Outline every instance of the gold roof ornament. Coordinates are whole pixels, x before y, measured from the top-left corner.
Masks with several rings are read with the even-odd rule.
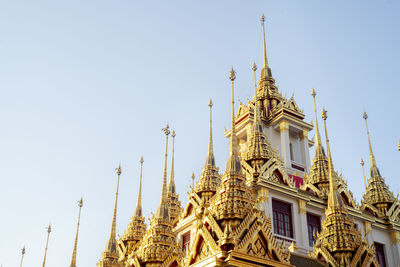
[[[100,261],[97,265],[97,267],[118,267],[123,266],[118,261],[119,255],[117,250],[116,229],[117,208],[118,204],[118,197],[120,177],[122,171],[120,163],[116,169],[115,168],[117,175],[117,184],[115,200],[111,228],[110,235]]]
[[[135,249],[142,238],[146,232],[146,228],[145,219],[143,216],[141,202],[142,202],[142,198],[141,194],[142,190],[142,179],[143,165],[144,161],[142,156],[140,159],[140,170],[139,187],[136,207],[134,215],[132,216],[129,224],[123,235],[119,241],[123,243],[122,247],[122,251],[125,257]]]
[[[213,103],[210,98],[208,105],[210,110],[209,113],[209,136],[208,151],[205,164],[199,177],[199,180],[194,188],[194,192],[202,199],[203,203],[208,203],[209,199],[214,195],[219,185],[221,180],[219,172],[219,168],[215,165],[215,159],[213,151],[212,124],[212,111]],[[194,172],[193,174],[193,187],[194,185]]]
[[[288,250],[292,253],[296,251],[297,249],[298,251],[298,248],[295,244],[293,240],[291,244],[288,248]]]
[[[261,169],[265,162],[272,158],[277,158],[277,156],[271,145],[268,141],[266,135],[264,134],[260,114],[259,99],[257,93],[256,72],[257,68],[256,63],[253,63],[252,69],[254,72],[254,85],[255,89],[254,106],[253,124],[252,131],[252,135],[250,136],[248,146],[244,154],[244,159],[253,169],[253,183],[256,183],[260,174]]]
[[[311,165],[309,174],[305,174],[303,189],[311,191],[319,197],[323,199],[327,199],[329,190],[329,186],[328,159],[325,153],[324,148],[321,141],[321,137],[319,129],[317,112],[316,105],[316,92],[313,88],[311,94],[312,95],[314,104],[315,124],[315,155]]]
[[[165,155],[161,194],[160,199],[160,203],[158,207],[157,212],[150,220],[150,225],[142,240],[138,249],[133,258],[141,264],[137,266],[161,266],[162,263],[167,263],[170,261],[180,261],[180,256],[176,241],[176,235],[173,230],[173,224],[170,218],[170,207],[168,203],[167,188],[167,162],[168,140],[168,136],[170,133],[168,124],[163,130],[166,137]]]
[[[349,216],[348,211],[341,198],[338,194],[337,174],[334,170],[326,125],[327,114],[326,110],[323,110],[322,117],[324,121],[328,162],[329,176],[329,186],[328,205],[325,211],[325,219],[322,223],[321,232],[317,234],[317,238],[311,256],[318,259],[323,258],[329,265],[334,267],[361,266],[376,266],[376,260],[374,251],[369,245],[366,239],[361,240],[361,233],[354,227],[354,222]],[[365,257],[363,256],[369,254]]]
[[[389,188],[386,184],[384,179],[381,175],[379,170],[377,166],[375,157],[373,153],[370,135],[367,122],[368,116],[366,112],[363,112],[363,117],[365,121],[368,139],[371,166],[370,167],[370,178],[368,182],[368,186],[366,192],[363,197],[362,204],[362,210],[368,210],[376,216],[380,218],[385,218],[388,216],[387,212],[395,201],[393,194],[389,189]]]
[[[367,192],[367,185],[365,173],[364,166],[364,162],[362,158],[360,160],[360,164],[362,167],[363,177],[365,188],[365,192]]]
[[[232,119],[231,123],[232,130],[230,138],[230,142],[229,157],[227,161],[225,172],[222,178],[221,184],[218,188],[212,203],[212,213],[220,225],[224,232],[223,243],[229,244],[233,242],[232,236],[233,232],[243,218],[253,209],[254,199],[251,189],[245,183],[246,178],[243,174],[236,134],[234,115],[234,81],[236,77],[236,74],[232,67],[229,75],[232,85]]]
[[[271,228],[271,220],[267,218],[264,212],[257,209],[252,191],[246,184],[246,178],[242,168],[236,134],[236,128],[234,118],[234,82],[236,75],[232,67],[229,77],[232,83],[232,127],[230,135],[229,157],[227,161],[226,168],[222,180],[215,193],[209,200],[210,205],[203,205],[199,196],[194,192],[190,193],[188,206],[184,211],[195,215],[196,230],[190,246],[190,250],[185,258],[184,266],[228,266],[247,266],[251,261],[253,265],[292,266],[289,262],[290,254],[285,252],[273,235]]]
[[[176,192],[176,188],[174,180],[174,147],[176,134],[174,130],[173,130],[171,134],[173,140],[172,145],[172,155],[171,164],[170,177],[170,181],[168,187],[167,197],[168,203],[170,207],[170,213],[169,211],[171,221],[174,222],[178,217],[181,212],[182,208],[181,207],[181,203],[179,200],[179,196]]]
[[[24,256],[26,252],[26,250],[25,246],[24,246],[21,251],[21,258],[20,267],[22,267],[23,263]]]
[[[326,200],[328,199],[329,191],[329,176],[328,157],[327,157],[321,140],[321,136],[319,128],[316,104],[316,92],[313,88],[311,94],[312,95],[314,104],[315,124],[315,155],[312,161],[312,164],[310,168],[310,172],[304,176],[304,183],[301,187],[302,190],[310,191],[320,198]],[[348,190],[346,181],[343,179],[342,175],[338,175],[337,180],[338,192],[341,198],[347,206],[355,207],[356,203],[350,190]]]
[[[80,224],[80,220],[81,210],[83,206],[83,199],[81,198],[78,202],[79,211],[78,214],[78,219],[76,233],[74,243],[73,251],[71,260],[70,267],[76,267],[77,250],[78,236],[79,228]]]
[[[48,247],[49,237],[52,230],[50,223],[49,225],[46,229],[47,231],[47,235],[46,244],[44,257],[42,267],[45,267],[46,260]]]

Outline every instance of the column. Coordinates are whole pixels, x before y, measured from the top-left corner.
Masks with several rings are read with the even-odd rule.
[[[281,153],[281,157],[284,161],[285,167],[287,168],[291,168],[290,150],[289,143],[290,145],[289,134],[289,123],[286,121],[281,121],[279,125],[280,129],[281,149],[280,148]]]
[[[400,263],[400,232],[398,231],[394,231],[390,233],[392,244],[393,262],[398,263]]]
[[[297,246],[305,253],[309,250],[308,237],[307,217],[306,212],[306,201],[301,199],[298,200],[299,226],[296,230],[297,235],[296,233],[297,238],[296,239],[298,243]]]
[[[265,214],[267,218],[270,217],[272,221],[272,208],[270,198],[269,190],[267,188],[263,188],[263,187],[258,190],[258,199],[257,201],[259,205],[259,209],[264,210]]]
[[[365,220],[364,225],[365,235],[369,244],[371,245],[373,243],[372,232],[372,227],[370,222],[366,221]]]
[[[308,173],[311,165],[309,150],[308,141],[308,130],[304,129],[301,135],[301,138],[302,152],[305,168],[305,172]]]

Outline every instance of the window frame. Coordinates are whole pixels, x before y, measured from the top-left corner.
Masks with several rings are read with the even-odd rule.
[[[306,216],[307,222],[307,230],[308,236],[309,246],[312,247],[315,241],[313,234],[316,229],[318,233],[321,231],[321,216],[316,214],[307,212]],[[318,224],[314,223],[316,222],[311,222],[311,218],[316,219],[318,219]],[[310,225],[312,227],[312,231],[310,234]],[[309,219],[310,217],[310,221]],[[311,244],[310,242],[311,240]]]
[[[377,260],[381,267],[385,267],[388,266],[386,261],[385,248],[385,244],[377,242],[374,242],[376,256]],[[378,251],[381,252],[383,262],[379,261],[378,252]],[[381,250],[377,249],[377,247],[381,248]]]
[[[276,199],[272,199],[272,204],[273,222],[274,234],[277,234],[284,237],[291,238],[293,239],[294,237],[293,221],[292,208],[293,205],[290,203],[284,202]],[[285,207],[286,205],[286,209],[282,209],[282,207]]]
[[[182,250],[183,254],[185,255],[189,252],[190,248],[191,235],[191,231],[189,230],[181,235],[181,240]],[[186,243],[185,241],[186,238]]]

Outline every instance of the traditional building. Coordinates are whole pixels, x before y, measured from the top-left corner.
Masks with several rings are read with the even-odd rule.
[[[232,88],[232,114],[231,129],[224,134],[230,139],[229,154],[224,172],[220,173],[215,163],[212,135],[212,104],[210,100],[210,121],[208,150],[205,163],[198,181],[188,193],[188,202],[183,208],[176,192],[174,168],[174,147],[175,135],[173,131],[172,158],[169,183],[167,187],[167,161],[169,126],[163,129],[166,136],[165,158],[160,203],[156,213],[150,220],[149,229],[145,226],[141,206],[141,171],[140,175],[139,192],[136,210],[127,229],[116,245],[115,230],[118,186],[111,233],[106,249],[98,266],[123,266],[127,267],[152,266],[314,266],[400,266],[400,202],[389,189],[379,171],[373,154],[368,124],[367,131],[371,162],[370,178],[367,182],[364,174],[366,192],[360,206],[354,199],[343,176],[335,171],[326,126],[327,114],[323,111],[326,145],[326,151],[323,145],[317,117],[316,93],[314,89],[311,94],[314,100],[315,123],[307,123],[303,112],[292,97],[286,98],[279,91],[268,62],[265,33],[264,16],[262,16],[263,46],[263,63],[260,76],[257,83],[257,66],[253,64],[254,78],[254,98],[246,104],[240,103],[237,111],[234,110],[234,83],[237,73],[232,69],[229,76]],[[312,162],[308,150],[315,145],[315,154]],[[309,133],[315,125],[315,138],[309,140]]]

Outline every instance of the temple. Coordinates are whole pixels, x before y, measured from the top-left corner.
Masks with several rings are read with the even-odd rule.
[[[245,104],[240,102],[236,111],[234,99],[236,72],[231,68],[226,89],[231,95],[231,129],[224,133],[230,142],[229,153],[225,166],[216,166],[214,151],[212,124],[212,101],[208,102],[209,110],[208,152],[198,180],[188,192],[186,205],[182,206],[175,183],[180,177],[175,177],[174,160],[175,131],[170,132],[168,124],[163,130],[165,137],[165,152],[164,167],[160,181],[162,185],[157,213],[148,219],[149,227],[145,223],[142,208],[142,179],[143,157],[140,161],[139,190],[136,206],[132,218],[123,235],[117,240],[116,233],[116,219],[119,179],[122,169],[117,167],[118,183],[110,236],[97,267],[130,267],[223,266],[324,266],[339,267],[400,266],[400,203],[389,188],[380,172],[372,147],[372,141],[367,122],[368,115],[364,113],[370,157],[370,175],[365,175],[363,159],[361,161],[364,177],[351,177],[360,181],[364,179],[365,193],[360,204],[355,201],[344,177],[335,170],[331,151],[335,149],[328,139],[327,122],[327,111],[322,111],[324,133],[320,131],[316,90],[310,90],[314,103],[314,122],[307,122],[303,111],[297,104],[294,97],[287,98],[278,90],[267,56],[265,19],[262,15],[261,22],[263,37],[263,61],[260,73],[255,62],[251,68],[254,73],[254,84],[249,85],[255,96]],[[173,138],[169,182],[167,168],[169,135]],[[314,129],[315,137],[310,139],[308,133]],[[325,143],[322,142],[321,134],[325,134]],[[314,151],[314,157],[310,157],[310,150]]]

